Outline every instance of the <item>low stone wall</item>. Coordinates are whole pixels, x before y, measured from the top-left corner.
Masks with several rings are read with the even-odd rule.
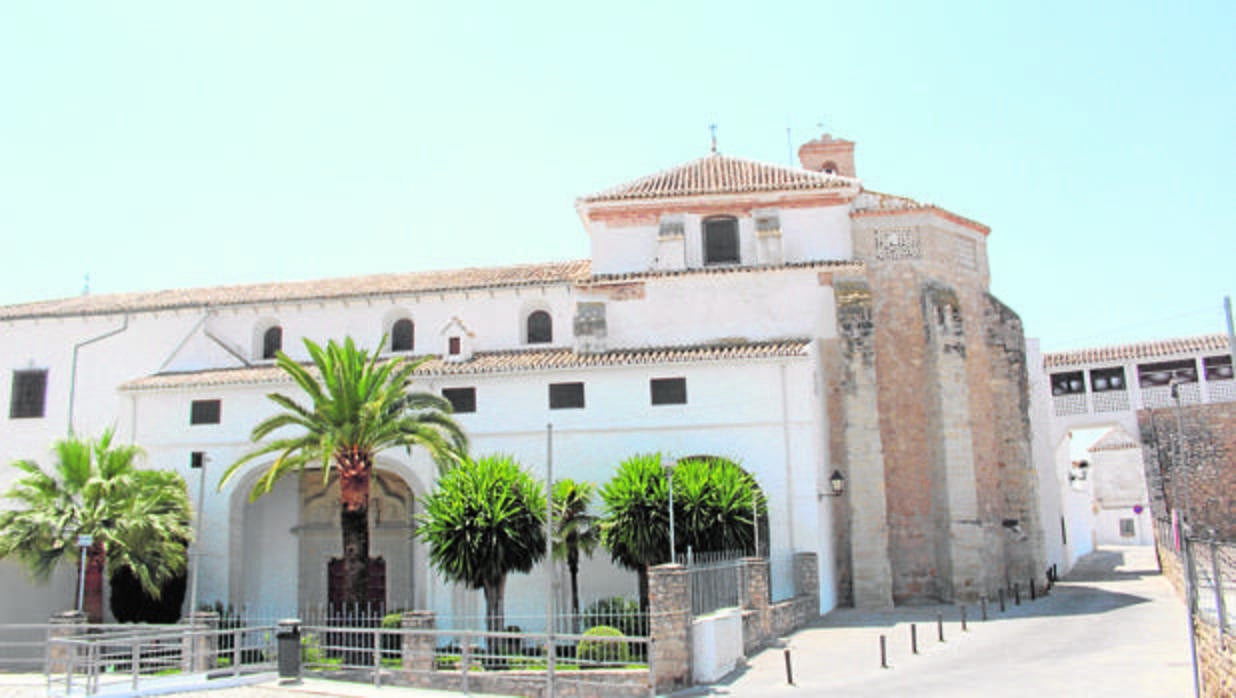
[[[403,671],[396,676],[400,685],[446,691],[524,696],[531,698],[538,698],[546,694],[546,675],[544,671],[469,672],[466,678],[459,672],[437,672]],[[646,698],[650,693],[650,673],[646,670],[576,670],[555,672],[555,696],[565,698]]]

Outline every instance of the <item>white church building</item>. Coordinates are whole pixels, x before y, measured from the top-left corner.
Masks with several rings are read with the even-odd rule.
[[[249,488],[266,463],[256,463],[218,490],[219,475],[251,447],[249,431],[274,408],[267,393],[297,390],[271,362],[276,349],[307,361],[302,341],[353,338],[390,356],[432,356],[417,373],[416,388],[448,397],[476,455],[506,452],[542,476],[551,444],[555,475],[604,484],[628,455],[657,451],[672,457],[707,454],[732,458],[753,474],[768,500],[773,597],[792,594],[792,553],[816,553],[821,613],[841,604],[885,606],[921,598],[960,598],[1006,579],[1038,574],[1045,566],[1028,434],[996,437],[996,423],[950,421],[939,406],[956,404],[984,416],[993,350],[988,279],[985,226],[932,206],[866,190],[854,174],[852,142],[824,137],[803,146],[801,169],[713,153],[575,202],[592,244],[590,260],[80,297],[0,307],[0,368],[11,383],[8,417],[0,419],[0,489],[15,481],[11,461],[26,457],[48,466],[50,444],[70,431],[93,436],[109,426],[147,451],[146,466],[180,471],[197,501],[200,471],[190,468],[195,457],[206,463],[199,599],[284,613],[328,601],[330,559],[339,555],[338,501],[317,476],[280,481],[271,494],[249,503]],[[425,546],[411,536],[421,497],[433,487],[435,468],[423,453],[394,450],[380,454],[371,508],[371,554],[384,560],[380,599],[389,607],[427,608],[445,615],[481,613],[481,593],[446,584],[428,565]],[[921,431],[897,433],[901,396],[879,393],[880,375],[910,370],[897,353],[906,343],[877,334],[893,320],[884,307],[913,312],[917,351],[928,352]],[[71,604],[74,570],[63,569],[48,588],[33,587],[14,562],[0,561],[0,622],[38,621]],[[599,550],[581,571],[582,600],[635,593],[636,579]],[[545,563],[508,584],[507,613],[542,609]],[[875,356],[848,314],[866,281]],[[880,296],[885,272],[913,280],[910,297]],[[911,438],[927,441],[920,464],[896,456]],[[1026,390],[1024,364],[1011,370],[1008,391]],[[843,472],[848,491],[829,497],[829,476]],[[916,543],[907,531],[921,524],[939,538]],[[1019,326],[1000,337],[1016,355]],[[947,376],[969,376],[969,392],[959,392]],[[954,338],[936,356],[933,335]],[[910,466],[925,474],[903,491]],[[1031,537],[1006,535],[1010,519]],[[923,495],[926,509],[898,502]]]

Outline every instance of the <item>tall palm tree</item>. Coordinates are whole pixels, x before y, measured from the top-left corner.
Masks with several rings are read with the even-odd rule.
[[[306,406],[278,392],[266,396],[283,410],[254,426],[250,439],[257,444],[275,432],[289,427],[300,432],[266,442],[231,465],[224,474],[220,487],[245,464],[273,453],[277,457],[253,485],[251,500],[269,492],[279,479],[292,472],[303,472],[306,466],[320,465],[324,483],[334,472],[340,480],[342,546],[346,581],[345,602],[359,606],[368,600],[369,525],[368,508],[374,456],[387,448],[423,446],[442,470],[450,467],[466,453],[467,439],[450,415],[451,405],[442,398],[424,392],[410,392],[413,373],[424,360],[410,361],[398,358],[380,362],[377,352],[357,348],[350,336],[341,344],[331,340],[325,348],[307,339],[303,341],[312,359],[312,370],[279,351],[275,364],[292,378],[310,400]]]
[[[662,466],[662,456],[657,453],[633,456],[623,461],[613,477],[599,491],[607,509],[600,525],[601,544],[609,550],[613,561],[637,573],[641,611],[648,611],[648,567],[670,561],[668,549],[669,541],[668,485]]]
[[[485,590],[487,629],[501,632],[504,627],[504,596],[506,576],[511,572],[529,572],[545,555],[545,492],[541,485],[508,456],[490,456],[473,461],[469,460],[440,476],[434,491],[422,500],[426,511],[420,517],[416,534],[428,543],[430,563],[450,581]]]
[[[579,561],[581,552],[590,557],[599,543],[600,537],[598,518],[588,512],[597,487],[592,483],[563,479],[554,483],[554,538],[552,550],[554,559],[566,560],[570,575],[573,624],[577,633],[580,614],[578,584]]]
[[[192,539],[189,498],[183,478],[175,472],[137,469],[136,461],[142,452],[136,445],[113,445],[113,431],[108,429],[95,441],[70,436],[53,444],[56,461],[50,473],[43,471],[34,461],[22,460],[12,464],[24,474],[5,496],[25,506],[0,513],[0,558],[14,556],[29,568],[37,580],[46,580],[58,563],[66,558],[74,560],[78,535],[90,535],[93,541],[87,552],[86,586],[83,605],[90,622],[102,622],[104,570],[110,577],[123,568],[128,570],[150,596],[158,598],[162,584],[186,569],[186,542]]]

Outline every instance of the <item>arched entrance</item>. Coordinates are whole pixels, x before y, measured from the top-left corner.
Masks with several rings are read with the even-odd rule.
[[[231,541],[231,602],[257,612],[273,615],[326,609],[331,598],[331,560],[340,557],[341,544],[339,484],[335,476],[323,481],[321,470],[313,470],[278,481],[271,492],[250,503],[247,498],[253,482],[266,467],[259,466],[241,480],[233,494]],[[414,588],[425,581],[413,573],[415,493],[405,476],[381,464],[374,469],[369,506],[371,572],[378,568],[371,585],[373,606],[388,609],[415,607]]]

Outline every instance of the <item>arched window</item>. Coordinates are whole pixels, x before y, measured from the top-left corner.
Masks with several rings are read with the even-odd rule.
[[[704,265],[736,263],[740,262],[738,224],[737,219],[732,217],[722,217],[705,220],[703,224]]]
[[[412,351],[414,346],[414,327],[413,323],[410,319],[404,318],[396,321],[391,328],[391,351],[398,352]]]
[[[539,310],[531,313],[527,318],[526,324],[527,334],[527,343],[531,344],[552,342],[552,320],[550,315],[545,311]]]
[[[262,359],[274,359],[276,355],[282,348],[282,331],[281,326],[275,325],[265,330],[263,337]]]

